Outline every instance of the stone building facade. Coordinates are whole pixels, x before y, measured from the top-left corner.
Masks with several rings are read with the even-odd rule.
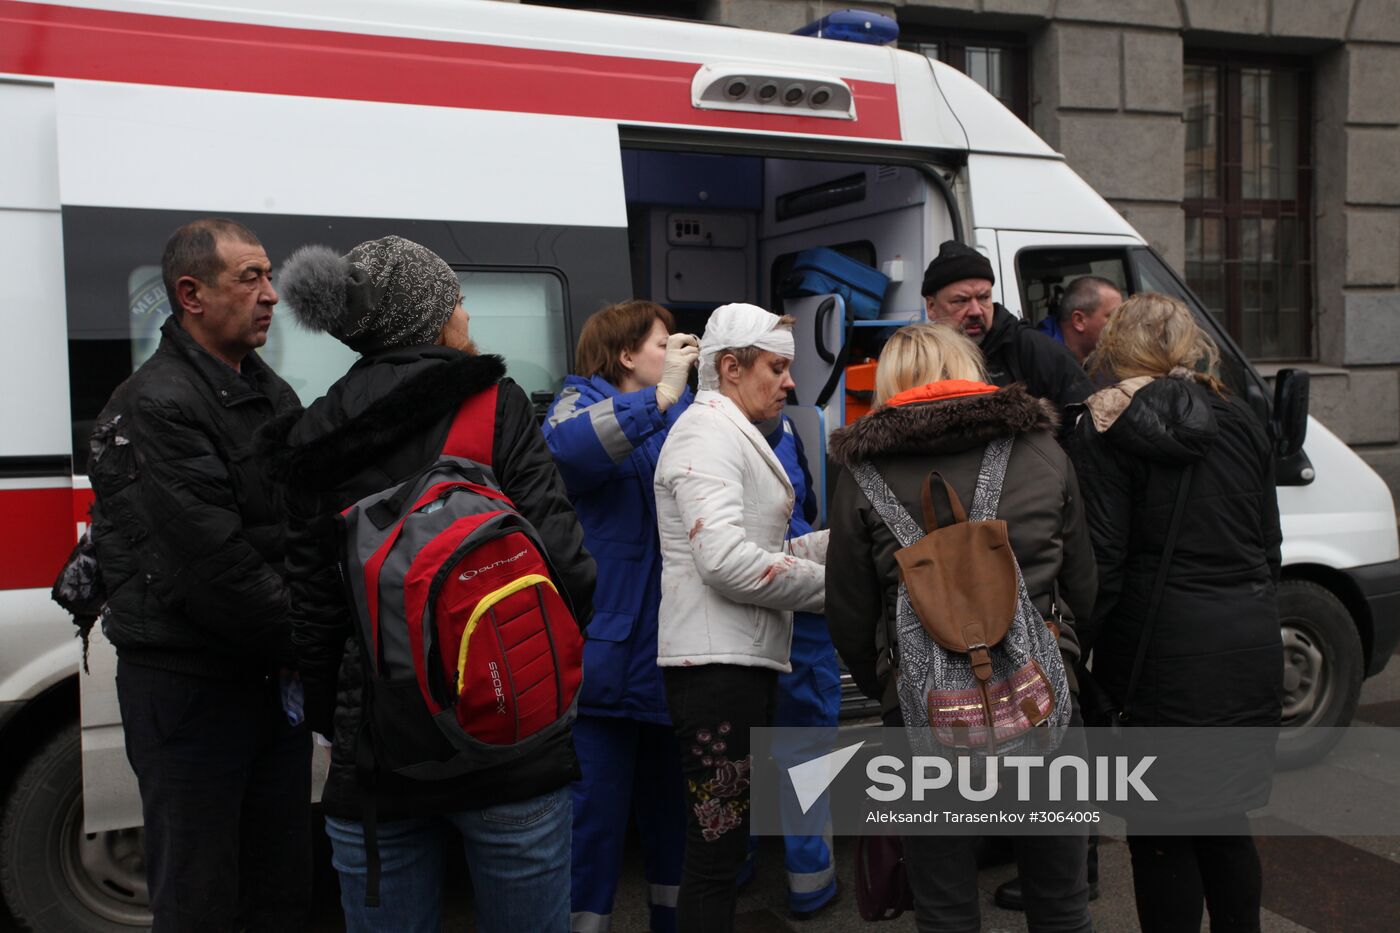
[[[675,15],[749,28],[785,32],[846,6],[882,12],[900,22],[902,44],[964,69],[1012,107],[1181,272],[1267,374],[1283,366],[1301,366],[1313,372],[1313,413],[1368,460],[1400,494],[1400,0],[904,0],[840,3],[811,0],[605,1],[549,3]]]

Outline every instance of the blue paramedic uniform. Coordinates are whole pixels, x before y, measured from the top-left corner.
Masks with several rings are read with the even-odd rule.
[[[547,415],[544,434],[584,529],[585,545],[599,566],[593,616],[586,633],[583,680],[573,738],[583,777],[573,784],[572,890],[571,925],[573,933],[605,933],[609,930],[629,817],[634,814],[643,841],[652,933],[676,930],[675,905],[681,877],[686,825],[682,775],[657,660],[657,615],[659,607],[661,563],[653,487],[654,468],[668,429],[693,400],[689,391],[664,413],[657,409],[654,387],[622,394],[604,378],[569,376]]]

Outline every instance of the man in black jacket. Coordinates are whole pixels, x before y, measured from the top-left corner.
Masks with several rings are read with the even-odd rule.
[[[1093,388],[1075,357],[1062,345],[1038,331],[992,300],[995,277],[990,261],[977,250],[949,239],[941,245],[939,254],[927,267],[922,287],[928,318],[957,328],[981,347],[989,383],[1002,387],[1021,381],[1032,395],[1050,400],[1063,415],[1068,406],[1085,400]]]
[[[155,354],[116,390],[99,417],[91,442],[90,475],[94,489],[93,538],[109,599],[103,629],[118,652],[117,683],[127,755],[138,778],[145,822],[145,847],[155,930],[293,929],[303,924],[310,887],[310,734],[299,722],[282,564],[280,501],[250,455],[254,431],[276,415],[301,410],[294,392],[253,351],[265,343],[276,299],[268,257],[253,232],[233,221],[203,218],[178,229],[166,245],[161,267],[171,310]]]

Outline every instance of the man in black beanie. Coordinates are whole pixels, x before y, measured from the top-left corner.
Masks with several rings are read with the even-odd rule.
[[[942,244],[938,255],[927,267],[921,290],[929,319],[955,327],[981,347],[989,383],[1002,387],[1021,381],[1033,395],[1050,400],[1062,413],[1070,405],[1085,400],[1093,388],[1074,356],[1063,345],[1040,333],[993,300],[994,271],[988,259],[976,249],[950,239]]]

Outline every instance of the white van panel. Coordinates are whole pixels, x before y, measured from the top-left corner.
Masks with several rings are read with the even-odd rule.
[[[1392,495],[1384,481],[1352,450],[1316,419],[1309,417],[1304,450],[1316,471],[1317,481],[1305,486],[1282,486],[1277,489],[1283,535],[1283,564],[1314,563],[1340,569],[1395,560],[1399,557]]]
[[[81,647],[70,617],[51,600],[47,589],[0,590],[0,641],[5,647],[0,653],[0,703],[30,699],[72,674],[77,668]]]
[[[896,72],[901,133],[905,141],[914,144],[960,149],[969,149],[968,134],[942,93],[937,83],[929,80],[931,70],[937,67],[925,55],[915,53],[895,51],[893,55]],[[1036,137],[1037,152],[1044,144]]]
[[[0,83],[0,112],[4,112],[4,132],[0,137],[0,209],[58,210],[59,206],[53,90],[51,86]]]
[[[0,331],[10,339],[22,336],[22,344],[11,344],[0,370],[0,456],[64,456],[71,453],[69,386],[67,376],[67,327],[60,213],[49,210],[0,210],[0,281],[5,283],[5,300],[0,302]]]
[[[1064,162],[1057,159],[1031,159],[1005,156],[971,154],[967,169],[971,194],[973,226],[1010,230],[1052,231],[1070,233],[1116,234],[1140,239],[1128,223]],[[989,110],[983,101],[981,114]]]
[[[140,826],[143,821],[137,780],[126,756],[119,704],[116,691],[116,651],[98,626],[92,630],[88,657],[89,673],[80,676],[85,831],[91,833]]]
[[[62,204],[131,208],[425,219],[533,224],[626,227],[620,147],[615,123],[605,120],[133,85],[64,81],[58,85],[59,176]]]
[[[54,5],[225,22],[455,42],[474,42],[493,46],[687,62],[760,63],[775,66],[810,66],[860,80],[890,82],[889,49],[857,43],[837,42],[715,24],[591,11],[546,8],[496,0],[301,0],[281,0],[45,0]]]

